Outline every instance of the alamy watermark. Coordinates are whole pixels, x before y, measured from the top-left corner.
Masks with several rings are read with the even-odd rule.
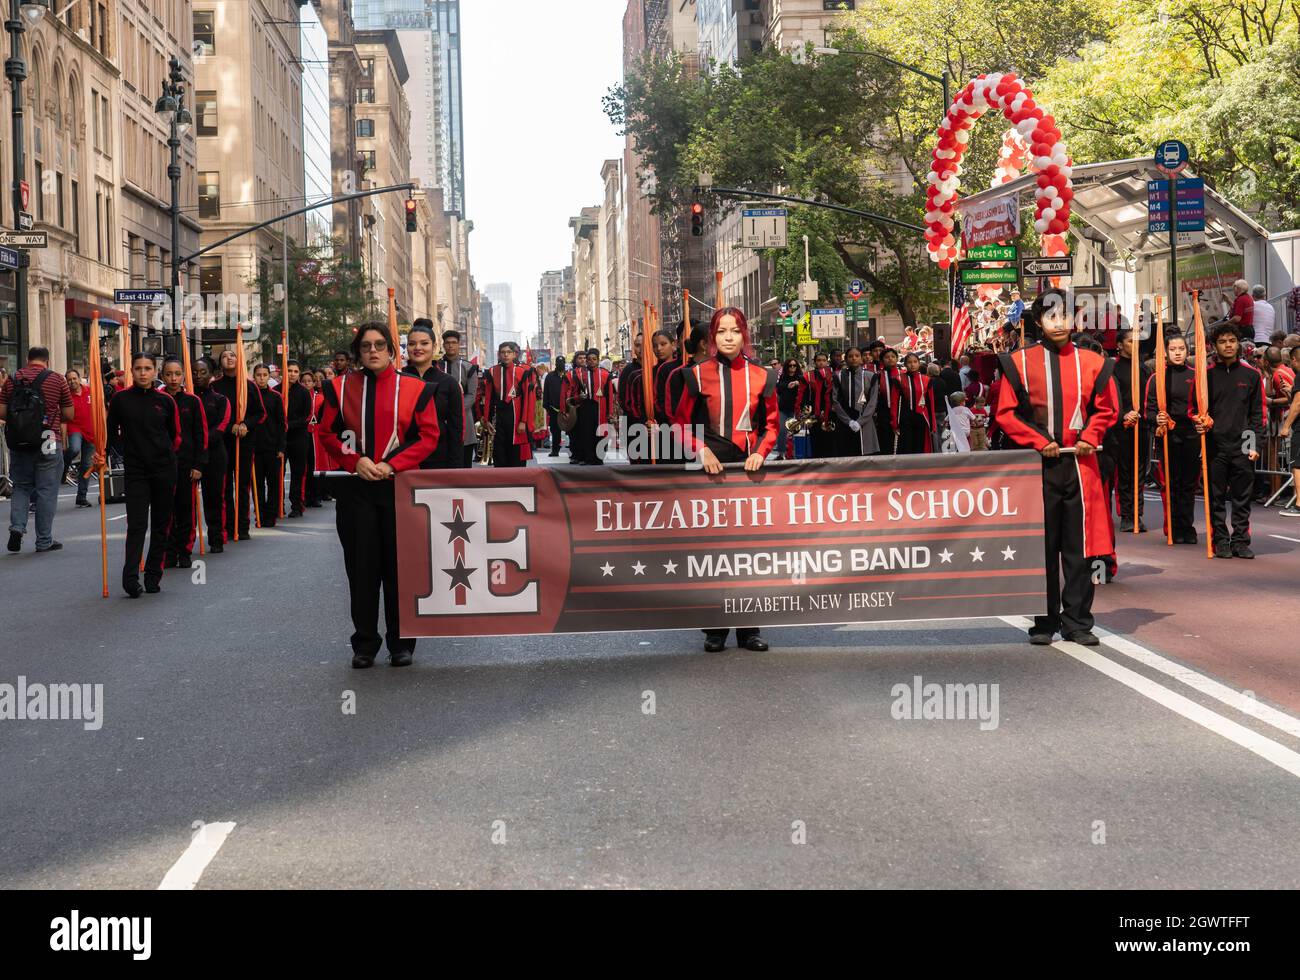
[[[0,721],[14,720],[19,721],[47,720],[52,721],[82,721],[85,731],[99,731],[103,723],[103,684],[62,684],[28,683],[27,678],[20,675],[16,684],[0,683]]]
[[[1000,719],[999,709],[1000,691],[998,684],[953,684],[925,683],[920,675],[914,677],[911,684],[896,683],[891,690],[892,703],[891,716],[896,720],[979,721],[980,731],[993,731],[999,727]]]

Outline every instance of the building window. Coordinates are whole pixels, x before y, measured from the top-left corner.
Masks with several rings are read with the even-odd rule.
[[[193,32],[196,49],[199,43],[203,44],[202,55],[207,56],[213,54],[215,50],[215,20],[214,11],[208,10],[195,10],[193,14]]]
[[[64,185],[64,175],[61,173],[56,173],[56,180],[57,221],[60,228],[66,228]]]
[[[361,75],[367,78],[373,78],[374,74],[375,60],[373,57],[360,59]]]
[[[219,172],[200,172],[198,176],[199,208],[199,218],[211,218],[215,219],[220,217],[220,192],[219,187],[220,177]]]
[[[204,298],[206,307],[206,297],[214,295],[221,295],[223,291],[223,272],[221,256],[204,256],[200,258],[199,291]]]
[[[375,131],[373,119],[365,118],[357,119],[356,126],[356,135],[360,138],[373,138]]]
[[[217,113],[217,100],[215,91],[199,91],[196,95],[197,136],[218,136]]]
[[[37,203],[37,213],[36,217],[38,221],[42,222],[46,221],[45,208],[44,182],[42,178],[44,171],[43,163],[39,160],[35,160],[35,171],[37,186],[37,191],[36,195]]]
[[[99,93],[96,89],[91,89],[91,107],[92,121],[93,143],[95,149],[100,151],[102,142],[101,131],[101,119],[99,109],[100,98]]]
[[[358,155],[362,163],[362,168],[363,174],[376,168],[376,151],[372,150],[365,151],[360,151]]]
[[[81,255],[81,188],[78,187],[77,181],[73,181],[73,234],[74,246],[77,250],[78,255]]]
[[[356,99],[357,103],[375,103],[375,91],[373,87],[367,87],[365,88],[357,88],[356,93],[357,97]]]
[[[109,54],[107,38],[107,12],[104,4],[97,4],[98,10],[98,21],[97,44],[98,51],[107,58]]]

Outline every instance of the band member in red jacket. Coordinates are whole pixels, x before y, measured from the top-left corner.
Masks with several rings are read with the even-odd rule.
[[[1001,376],[997,398],[997,423],[1013,445],[1036,450],[1042,457],[1047,569],[1047,616],[1037,618],[1028,636],[1034,645],[1050,645],[1058,632],[1069,642],[1098,646],[1091,609],[1095,588],[1087,556],[1112,554],[1115,543],[1096,454],[1106,434],[1119,420],[1119,402],[1112,378],[1113,364],[1102,355],[1071,344],[1072,319],[1070,298],[1063,290],[1051,289],[1039,296],[1033,306],[1033,319],[1040,325],[1041,343],[1001,356]]]
[[[885,348],[880,351],[876,372],[879,378],[879,390],[876,413],[876,425],[881,455],[896,455],[899,451],[899,420],[902,395],[902,373],[898,365],[898,354],[893,348]]]
[[[937,395],[931,380],[922,368],[919,357],[915,354],[907,354],[905,361],[905,372],[900,379],[901,389],[897,426],[899,436],[897,454],[902,455],[923,454],[932,452],[935,425],[935,402]]]
[[[511,341],[499,346],[499,363],[483,374],[478,386],[475,414],[478,421],[493,425],[495,429],[493,448],[495,469],[525,467],[531,458],[538,394],[535,373],[529,368],[518,365],[519,347]]]
[[[833,388],[835,377],[829,367],[827,354],[817,353],[814,359],[814,368],[807,377],[809,403],[813,410],[812,448],[814,459],[830,458],[835,455],[835,435],[827,430],[833,415]]]
[[[593,350],[587,352],[585,363],[575,360],[575,368],[570,371],[564,391],[565,404],[572,399],[579,400],[577,423],[570,437],[572,461],[578,465],[604,465],[598,454],[599,428],[608,423],[611,413],[613,393],[609,373],[598,366],[600,352]]]
[[[433,388],[418,379],[402,377],[396,369],[397,346],[384,322],[361,325],[352,343],[352,362],[361,366],[336,379],[324,388],[324,404],[318,432],[322,444],[350,476],[336,481],[336,525],[343,550],[351,597],[353,668],[371,668],[384,641],[394,668],[412,664],[416,642],[402,638],[399,617],[394,479],[396,474],[416,469],[436,451],[440,435]],[[381,588],[383,593],[386,635],[382,640],[377,628]]]
[[[721,474],[726,463],[743,463],[746,472],[758,473],[776,444],[779,413],[775,374],[755,360],[748,323],[742,310],[732,307],[716,311],[710,327],[710,359],[685,371],[685,389],[673,417],[674,426],[680,426],[685,449],[696,452],[706,472],[713,475]],[[769,650],[757,627],[736,629],[738,646],[757,652]],[[729,629],[706,630],[705,652],[720,652],[725,646]],[[696,437],[697,426],[704,432],[703,444]]]

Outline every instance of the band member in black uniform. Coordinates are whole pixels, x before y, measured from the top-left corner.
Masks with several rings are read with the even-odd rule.
[[[287,364],[287,377],[281,390],[285,392],[286,424],[286,437],[285,441],[286,467],[289,478],[289,518],[296,519],[303,517],[310,471],[310,440],[307,427],[312,414],[312,392],[304,382],[300,362],[291,359]]]
[[[532,421],[535,417],[537,395],[535,374],[518,363],[519,347],[511,341],[499,346],[499,363],[482,376],[478,389],[478,400],[475,407],[478,420],[493,427],[493,468],[524,468],[532,457],[531,445]]]
[[[462,469],[463,455],[461,441],[463,430],[463,401],[461,387],[435,364],[436,343],[432,321],[421,317],[415,321],[407,337],[407,364],[402,374],[419,378],[434,388],[440,435],[438,450],[422,464],[421,469]]]
[[[272,528],[276,526],[283,496],[283,483],[281,479],[281,466],[285,458],[287,432],[284,402],[278,391],[269,387],[270,373],[268,366],[263,364],[254,369],[254,380],[259,390],[267,416],[265,423],[255,432],[255,477],[261,527]]]
[[[554,370],[548,373],[543,383],[543,406],[546,412],[551,441],[550,458],[559,457],[564,434],[559,425],[559,415],[563,411],[562,392],[566,375],[565,368],[567,363],[562,355],[556,358]]]
[[[716,311],[710,327],[710,359],[685,371],[685,388],[672,422],[680,427],[686,448],[697,452],[707,474],[721,474],[725,463],[743,463],[748,474],[760,471],[776,444],[779,415],[775,374],[757,362],[753,352],[748,324],[742,310],[732,307]],[[738,646],[760,652],[769,648],[758,627],[736,628]],[[705,652],[720,652],[725,646],[729,629],[706,630]],[[704,443],[699,443],[695,436],[696,426],[704,431]]]
[[[655,421],[662,426],[671,424],[672,409],[668,404],[667,382],[670,375],[679,365],[676,347],[672,335],[662,330],[656,332],[652,338],[653,352],[656,360],[653,377],[653,388],[655,399]]]
[[[1121,424],[1113,428],[1107,437],[1103,451],[1113,461],[1116,483],[1120,531],[1132,533],[1134,526],[1134,439],[1138,441],[1140,455],[1138,474],[1144,478],[1150,459],[1150,430],[1142,418],[1143,404],[1134,405],[1132,391],[1132,373],[1135,356],[1140,356],[1137,349],[1137,336],[1132,330],[1124,330],[1118,334],[1118,354],[1114,368],[1114,379],[1120,400]],[[1153,373],[1144,365],[1139,364],[1139,393],[1145,392]],[[1140,534],[1148,530],[1139,520],[1144,513],[1142,480],[1138,481],[1137,502]]]
[[[181,438],[177,404],[164,392],[156,388],[156,364],[153,355],[138,353],[133,356],[131,367],[132,385],[115,395],[108,412],[108,438],[110,446],[122,455],[125,463],[124,479],[127,517],[126,549],[122,580],[124,592],[133,599],[144,593],[160,593],[176,480],[177,451]],[[141,588],[139,575],[146,532],[151,532],[149,550],[144,564],[145,586]]]
[[[1154,373],[1147,383],[1145,402],[1146,423],[1156,434],[1156,448],[1162,452],[1165,440],[1158,437],[1167,432],[1168,459],[1164,461],[1164,475],[1168,482],[1174,544],[1198,544],[1198,535],[1194,526],[1195,494],[1201,475],[1200,441],[1195,429],[1195,371],[1188,366],[1188,349],[1185,337],[1174,332],[1166,337],[1166,411],[1161,415]]]
[[[352,476],[336,479],[336,523],[349,585],[354,669],[370,669],[385,642],[394,668],[411,666],[417,641],[401,638],[397,584],[396,515],[393,478],[399,473],[415,470],[436,452],[439,432],[433,387],[399,374],[395,364],[398,348],[385,322],[361,325],[351,347],[359,369],[326,385],[318,434],[324,451]],[[380,637],[378,621],[381,591],[383,596],[386,636]]]
[[[232,423],[233,413],[229,401],[212,387],[211,379],[219,369],[215,361],[204,356],[195,362],[193,369],[195,388],[203,407],[208,430],[207,449],[207,463],[202,467],[201,492],[207,538],[207,550],[210,555],[223,553],[229,530],[225,523],[225,501],[227,493],[227,459],[224,438]]]
[[[220,357],[221,376],[211,383],[216,391],[227,399],[231,406],[233,421],[225,436],[228,475],[225,500],[225,524],[229,540],[247,540],[252,511],[251,498],[253,461],[257,429],[266,422],[266,412],[259,390],[252,380],[245,380],[245,409],[243,417],[239,417],[237,386],[237,355],[233,350],[225,350]],[[239,487],[234,486],[237,455],[238,465]]]
[[[190,568],[197,516],[195,512],[196,486],[201,480],[208,460],[209,427],[200,398],[187,392],[184,387],[184,368],[179,358],[170,358],[164,363],[163,378],[166,393],[176,402],[180,436],[180,444],[177,450],[176,480],[171,523],[164,567]]]
[[[932,451],[932,439],[935,427],[935,391],[931,378],[922,370],[919,357],[915,354],[908,354],[905,360],[905,372],[901,378],[900,403],[898,417],[898,455],[924,454]]]
[[[438,364],[439,368],[461,386],[463,397],[462,459],[460,468],[472,468],[478,441],[474,429],[475,422],[474,413],[481,376],[479,368],[461,356],[462,335],[454,329],[443,333],[443,355]]]
[[[879,391],[875,422],[881,455],[894,455],[898,454],[900,441],[899,430],[900,407],[902,398],[902,373],[898,366],[898,353],[890,347],[880,351],[876,374],[879,380]]]
[[[839,457],[860,457],[877,455],[880,450],[875,420],[879,395],[880,375],[867,369],[863,362],[861,351],[852,347],[845,355],[845,366],[835,379],[832,392],[833,410],[837,420],[836,434],[839,438]]]
[[[1256,464],[1266,435],[1263,379],[1259,372],[1240,360],[1240,327],[1230,321],[1219,325],[1212,334],[1216,360],[1208,372],[1209,401],[1207,422],[1196,424],[1197,433],[1207,432],[1210,437],[1207,441],[1215,558],[1253,559],[1250,523]],[[1228,507],[1230,503],[1232,527],[1228,526]]]

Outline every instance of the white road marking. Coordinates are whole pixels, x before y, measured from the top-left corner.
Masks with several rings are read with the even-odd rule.
[[[236,826],[235,822],[203,824],[194,835],[187,849],[167,873],[157,890],[193,890],[207,866],[211,862],[226,839]]]
[[[1242,747],[1300,779],[1300,753],[1223,716],[1162,685],[1083,646],[1066,642],[1055,642],[1053,648],[1123,684],[1153,701]],[[1009,617],[1002,620],[1009,625],[1027,628],[1030,622],[1022,618]],[[1199,684],[1190,684],[1200,690],[1211,693]],[[1204,677],[1207,686],[1215,683]],[[1137,644],[1125,641],[1140,650]],[[1266,706],[1256,705],[1256,711]],[[1244,700],[1238,695],[1238,702]]]
[[[128,515],[124,514],[106,519],[110,522],[118,521],[126,519]]]
[[[1280,535],[1269,535],[1273,538],[1290,542],[1300,544],[1300,539],[1293,538]]]

